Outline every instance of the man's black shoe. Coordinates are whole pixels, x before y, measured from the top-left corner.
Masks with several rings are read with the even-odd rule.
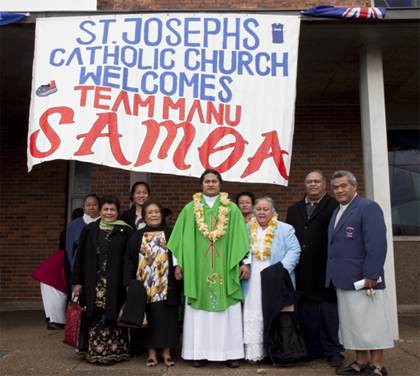
[[[227,360],[225,363],[228,368],[239,368],[239,362],[236,360]]]
[[[198,368],[203,367],[207,365],[207,360],[205,359],[201,359],[203,360],[194,360],[193,363],[193,367],[194,367]]]
[[[341,355],[333,355],[329,360],[329,362],[330,366],[335,367],[341,367],[343,363],[344,359],[345,358]]]

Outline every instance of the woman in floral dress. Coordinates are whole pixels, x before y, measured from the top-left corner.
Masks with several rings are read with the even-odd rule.
[[[74,296],[82,295],[86,306],[86,316],[89,320],[88,329],[88,347],[85,355],[88,362],[112,365],[119,361],[129,359],[129,350],[127,329],[115,326],[118,314],[125,300],[125,290],[122,284],[123,257],[127,242],[134,231],[125,222],[117,220],[119,211],[119,202],[116,196],[104,196],[99,202],[101,220],[90,224],[82,230],[75,260],[71,281],[74,285]]]

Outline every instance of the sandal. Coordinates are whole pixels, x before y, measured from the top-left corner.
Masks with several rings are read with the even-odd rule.
[[[372,365],[368,367],[365,373],[365,375],[370,376],[377,376],[375,375],[383,376],[387,376],[387,372],[385,368],[383,367],[378,367],[374,365]],[[380,374],[374,372],[375,370],[380,372]]]
[[[369,369],[369,363],[364,364],[360,364],[355,361],[354,362],[344,367],[340,367],[336,369],[336,374],[341,375],[360,375],[365,374],[364,372]],[[352,365],[358,366],[359,370],[359,371],[352,367]]]
[[[162,360],[164,364],[168,367],[171,367],[175,365],[174,360],[171,358],[170,357],[166,358],[162,357]]]
[[[158,361],[150,358],[149,360],[148,358],[146,365],[149,367],[155,367],[158,363]]]

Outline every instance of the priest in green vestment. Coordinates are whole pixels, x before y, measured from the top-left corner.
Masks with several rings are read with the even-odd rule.
[[[240,273],[245,279],[249,274],[249,265],[239,265],[249,250],[249,242],[244,219],[238,207],[230,201],[226,193],[220,192],[223,182],[219,173],[214,170],[206,170],[200,178],[202,192],[193,195],[194,200],[185,206],[177,220],[168,245],[176,260],[175,276],[179,280],[183,280],[186,303],[182,358],[195,360],[194,366],[198,367],[206,364],[207,360],[226,361],[228,367],[238,367],[238,362],[234,360],[243,358],[243,349],[241,311],[240,303],[243,299],[240,281]]]

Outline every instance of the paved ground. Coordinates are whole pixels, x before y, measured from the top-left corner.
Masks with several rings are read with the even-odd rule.
[[[144,354],[127,362],[121,362],[112,367],[87,364],[77,356],[72,348],[62,343],[63,331],[47,331],[43,311],[34,311],[23,311],[1,312],[0,347],[0,374],[6,376],[18,375],[23,376],[40,375],[101,376],[114,375],[123,376],[127,375],[132,376],[136,375],[151,376],[163,375],[168,376],[189,376],[196,375],[201,376],[246,375],[318,376],[335,375],[334,369],[324,360],[319,360],[306,364],[292,367],[280,368],[267,365],[250,365],[242,361],[239,369],[229,369],[222,363],[209,363],[206,367],[199,369],[193,368],[191,362],[181,360],[180,355],[180,347],[174,350],[175,367],[167,368],[161,363],[156,367],[151,369],[145,366],[146,358]],[[420,315],[403,315],[399,317],[400,340],[396,341],[394,349],[385,350],[385,365],[390,376],[420,376]],[[352,351],[345,352],[346,362],[350,362],[354,360]]]

